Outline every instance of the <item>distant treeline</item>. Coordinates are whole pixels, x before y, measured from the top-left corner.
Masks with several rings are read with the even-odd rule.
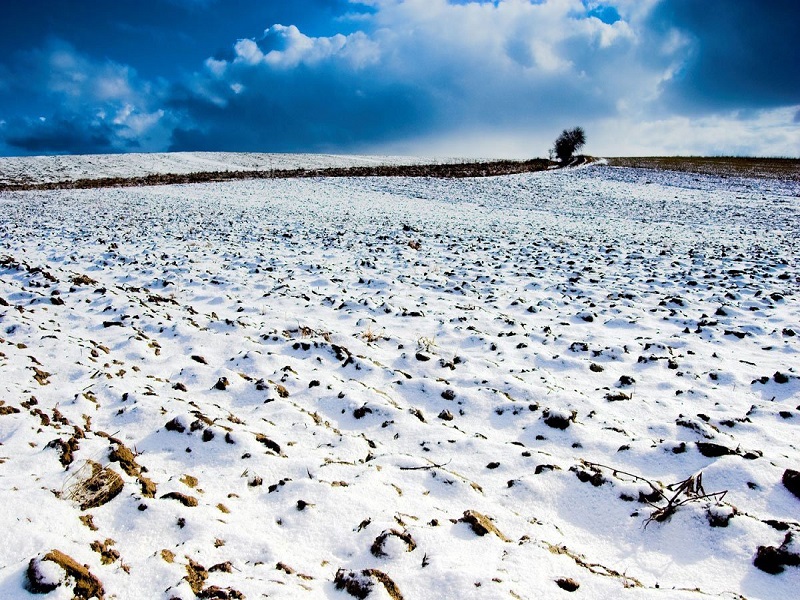
[[[0,183],[0,191],[50,190],[65,189],[86,189],[116,187],[152,186],[161,185],[200,183],[252,179],[324,178],[359,177],[420,177],[443,178],[487,177],[547,170],[553,163],[546,159],[533,159],[522,161],[503,160],[499,161],[406,165],[389,165],[334,167],[315,169],[292,169],[213,171],[182,174],[155,174],[139,177],[119,177],[89,178],[51,182]]]

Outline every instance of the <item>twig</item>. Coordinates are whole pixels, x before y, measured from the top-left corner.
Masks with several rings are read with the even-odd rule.
[[[446,463],[441,464],[433,463],[429,465],[412,467],[399,467],[399,470],[407,471],[422,470],[428,470],[436,468],[441,468],[445,466],[451,462],[449,459]]]

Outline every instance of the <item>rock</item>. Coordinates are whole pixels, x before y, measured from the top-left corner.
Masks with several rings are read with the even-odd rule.
[[[441,397],[446,400],[450,401],[454,400],[455,396],[455,392],[451,389],[447,388],[449,389],[445,389],[441,394]]]
[[[773,376],[774,381],[779,384],[784,384],[788,383],[789,379],[789,378],[786,374],[776,371]]]

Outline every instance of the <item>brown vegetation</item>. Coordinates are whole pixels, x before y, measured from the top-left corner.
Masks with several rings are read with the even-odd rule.
[[[344,167],[335,167],[316,169],[280,169],[257,171],[219,171],[182,174],[153,174],[142,177],[117,178],[113,177],[80,179],[55,182],[34,183],[28,182],[0,183],[0,191],[50,190],[59,189],[85,189],[115,187],[129,187],[214,182],[250,179],[273,179],[335,177],[422,177],[445,178],[486,177],[546,170],[552,164],[547,159],[533,159],[524,161],[505,160],[485,162],[472,162],[414,165],[387,165]]]
[[[800,159],[784,158],[715,157],[616,157],[607,159],[609,166],[626,167],[661,170],[669,170],[727,177],[751,177],[785,179],[795,181],[800,181]]]

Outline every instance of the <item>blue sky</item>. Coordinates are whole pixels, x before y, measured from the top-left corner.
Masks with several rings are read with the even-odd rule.
[[[285,152],[329,152],[501,157],[544,156],[561,129],[581,124],[587,132],[587,151],[597,155],[712,154],[800,156],[800,3],[795,0],[266,0],[29,0],[4,3],[0,25],[0,155],[206,150]]]

